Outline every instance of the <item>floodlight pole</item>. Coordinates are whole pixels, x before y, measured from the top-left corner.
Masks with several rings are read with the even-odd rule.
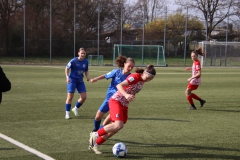
[[[164,55],[165,53],[165,49],[166,35],[166,28],[167,14],[167,6],[165,6],[165,11],[164,24]]]
[[[52,49],[52,0],[50,0],[50,65],[51,63]]]
[[[100,39],[99,41],[100,33],[100,8],[101,0],[98,0],[98,45],[97,54],[99,57],[99,47]]]
[[[227,44],[228,40],[228,36],[229,22],[229,13],[230,7],[228,8],[227,17],[228,15],[227,19],[227,23],[226,36],[226,42],[225,46],[226,44],[225,49],[225,65],[226,67],[227,59],[227,51],[228,45]]]
[[[121,44],[120,48],[120,52],[122,55],[122,43],[123,35],[122,37],[123,31],[123,0],[121,0],[121,20],[120,24],[121,22],[120,27],[120,31],[121,29],[120,33],[121,31],[120,36],[120,46]]]
[[[25,9],[25,0],[23,0],[23,17],[24,23],[23,21],[24,25],[23,23],[24,27],[24,63],[25,65],[25,61],[26,47],[26,28],[25,24],[26,22]]]
[[[123,36],[122,38],[123,30],[123,25],[122,27],[123,23],[123,2],[124,4],[123,0],[121,0],[121,27],[120,25],[121,29],[121,33],[120,37],[121,35],[120,39],[120,43],[122,46],[122,42]]]
[[[144,36],[145,32],[144,34],[145,26],[145,9],[146,5],[145,7],[146,3],[145,0],[142,5],[143,9],[143,24],[142,31],[143,29],[142,36],[142,64],[144,64],[143,60],[144,58],[143,59],[144,55],[143,57],[144,53]]]
[[[186,48],[187,38],[187,34],[188,20],[188,7],[185,9],[187,9],[186,12],[186,18],[185,31],[185,39],[184,52],[184,65],[186,65]]]
[[[75,48],[76,44],[76,0],[74,0],[74,50],[73,57],[75,57],[75,52],[76,46]]]

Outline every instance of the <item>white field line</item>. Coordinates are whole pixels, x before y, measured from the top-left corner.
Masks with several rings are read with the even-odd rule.
[[[203,76],[204,74],[211,75],[220,75],[223,74],[221,75],[236,74],[240,74],[240,72],[226,72],[212,73],[206,73],[202,72]],[[170,73],[172,72],[157,73],[155,74],[161,75],[165,75],[163,74],[169,75],[167,74],[172,75],[176,75],[181,74],[186,75],[184,74],[191,75],[192,72],[190,72],[192,71],[188,72],[182,73],[184,72],[178,73],[174,72]],[[107,71],[97,70],[90,70],[88,71],[99,72],[107,73],[111,71],[112,70]],[[133,71],[132,73],[134,73]]]
[[[204,70],[202,73],[204,76],[204,74],[211,75],[219,75],[224,74],[222,75],[236,74],[240,74],[240,72],[224,72],[212,73],[208,72],[210,73],[204,73]],[[173,72],[171,74],[171,71],[167,73],[166,72],[164,73],[155,73],[159,75],[164,75],[164,74],[168,75],[169,73],[169,75],[176,74],[174,75],[180,74],[190,74],[190,76],[192,72],[191,71],[187,72],[187,71],[184,73],[183,72],[179,73]],[[99,70],[88,70],[91,71],[103,73],[107,73],[111,71],[111,69],[107,71]],[[64,69],[66,67],[58,66],[43,66],[43,67],[58,68]],[[134,73],[134,72],[135,71],[131,72]]]
[[[13,144],[20,147],[21,148],[36,155],[41,158],[47,160],[55,160],[51,157],[49,157],[49,156],[42,153],[28,146],[24,145],[24,144],[17,141],[7,136],[0,133],[0,138],[5,139],[7,141],[8,141]]]

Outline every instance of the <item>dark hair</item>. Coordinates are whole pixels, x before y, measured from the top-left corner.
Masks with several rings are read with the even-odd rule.
[[[82,47],[78,49],[80,50],[78,51],[84,50],[84,51],[86,50]]]
[[[202,51],[202,47],[199,47],[194,51],[191,52],[194,53],[198,55],[204,56],[205,53]]]
[[[143,73],[145,70],[149,73],[153,75],[156,75],[156,71],[153,65],[149,64],[151,65],[147,65],[145,69],[140,68],[136,68],[135,71],[137,73]]]
[[[127,57],[120,54],[115,61],[115,62],[119,68],[120,68],[124,67],[124,63],[131,62],[135,63],[134,59],[130,57],[128,59]]]

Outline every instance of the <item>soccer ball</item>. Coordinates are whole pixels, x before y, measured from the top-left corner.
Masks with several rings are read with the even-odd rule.
[[[127,147],[124,143],[120,142],[118,143],[117,143],[114,145],[112,149],[113,155],[119,158],[125,157],[127,155],[127,151],[128,151]]]

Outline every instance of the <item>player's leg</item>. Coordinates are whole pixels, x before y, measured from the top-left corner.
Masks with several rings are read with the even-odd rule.
[[[109,111],[108,100],[110,99],[105,99],[101,106],[100,106],[98,111],[97,112],[95,116],[94,123],[94,127],[93,132],[95,132],[99,129],[101,122],[102,119],[105,113],[107,113]]]
[[[66,113],[65,117],[66,119],[70,119],[70,115],[71,105],[75,90],[76,86],[76,84],[73,79],[70,79],[70,83],[67,84],[67,97],[65,105],[65,109]]]
[[[67,93],[67,97],[65,105],[65,109],[66,113],[65,117],[66,119],[70,119],[70,116],[71,104],[74,94],[75,93]]]
[[[89,149],[91,149],[96,153],[94,154],[99,154],[103,153],[98,150],[98,146],[105,142],[108,139],[115,134],[121,129],[123,128],[124,124],[124,122],[122,121],[116,121],[112,123],[107,125],[100,129],[96,132],[92,132],[91,137],[89,143],[90,144]]]
[[[202,99],[198,96],[196,94],[192,93],[191,96],[193,98],[199,101],[200,103],[200,107],[204,107],[203,106],[206,102],[206,101]]]
[[[192,90],[188,87],[185,92],[186,96],[187,99],[190,105],[192,105],[187,109],[192,110],[196,110],[196,108],[194,104],[193,100],[191,96],[192,92],[191,94]]]
[[[116,133],[121,129],[122,129],[127,120],[127,107],[123,107],[120,102],[110,99],[109,102],[111,120],[113,121],[112,123],[107,125],[100,129],[96,132],[93,132],[89,141],[90,147],[96,154],[100,154],[98,150],[98,145],[100,145],[103,143],[110,137]],[[117,115],[119,116],[116,116]]]
[[[79,107],[80,108],[87,98],[86,88],[84,82],[80,82],[79,84],[78,82],[76,87],[79,94],[79,99],[76,101],[75,106],[72,110],[72,111],[75,115],[76,116],[80,116],[78,112]]]
[[[109,114],[104,120],[103,125],[104,126],[105,126],[110,123],[111,123],[111,119]]]
[[[98,110],[95,117],[94,122],[94,127],[93,132],[96,132],[100,127],[101,121],[105,113],[104,113],[99,110]]]

